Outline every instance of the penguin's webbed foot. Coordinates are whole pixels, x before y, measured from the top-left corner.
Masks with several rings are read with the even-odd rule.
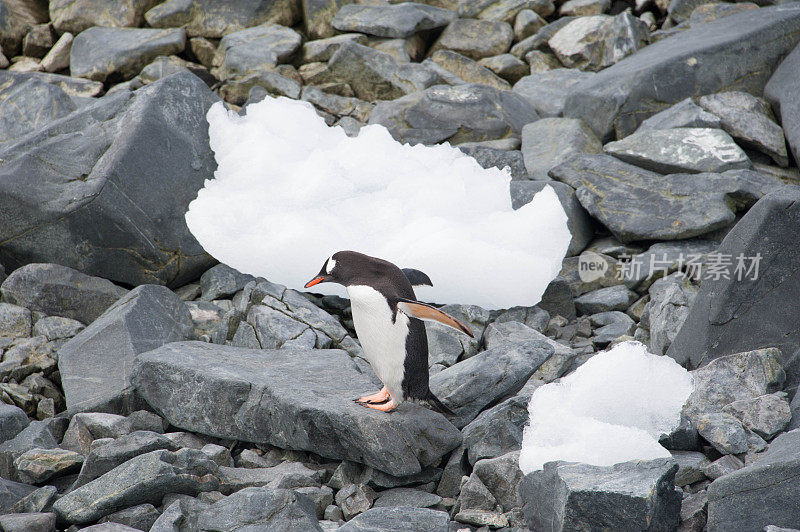
[[[385,386],[379,391],[370,395],[362,397],[355,401],[362,404],[374,404],[385,403],[390,397],[389,391]]]
[[[382,404],[376,404],[360,403],[365,407],[377,410],[384,412],[390,412],[397,408],[398,404],[393,401],[395,400],[390,400]]]

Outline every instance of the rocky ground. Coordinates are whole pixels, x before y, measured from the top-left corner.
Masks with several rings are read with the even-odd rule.
[[[800,395],[794,395],[800,380],[800,251],[795,234],[800,224],[800,4],[767,5],[651,0],[428,0],[426,4],[338,0],[51,0],[0,0],[0,510],[0,528],[8,531],[237,530],[440,531],[473,530],[781,530],[800,527]],[[218,265],[193,239],[182,220],[188,203],[214,171],[204,112],[220,98],[237,110],[270,94],[309,101],[326,120],[354,134],[364,124],[384,124],[398,141],[431,144],[448,141],[487,166],[511,167],[514,207],[522,206],[547,184],[555,188],[566,210],[573,238],[562,270],[538,305],[497,312],[463,304],[444,307],[477,333],[474,340],[429,324],[431,390],[456,413],[449,419],[413,403],[390,415],[355,406],[351,400],[379,386],[356,341],[347,299],[301,293]],[[631,337],[693,370],[696,387],[677,430],[661,439],[674,458],[601,467],[556,462],[523,477],[518,462],[529,397],[537,387],[569,373],[600,350]]]

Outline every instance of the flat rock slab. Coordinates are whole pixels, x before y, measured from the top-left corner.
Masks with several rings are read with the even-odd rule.
[[[567,99],[565,116],[583,119],[601,140],[612,140],[613,135],[622,138],[633,132],[644,119],[687,97],[709,94],[723,90],[739,90],[760,95],[776,63],[793,49],[800,37],[800,6],[790,4],[741,13],[703,24],[652,44],[597,74],[594,78],[574,87]]]
[[[353,31],[381,37],[400,38],[410,37],[420,31],[433,29],[445,26],[457,18],[456,13],[449,10],[431,6],[409,2],[405,2],[401,4],[384,6],[350,5],[344,6],[337,12],[332,21],[332,26],[339,31],[348,32]]]
[[[181,0],[168,0],[155,6],[144,14],[144,18],[150,26],[157,28],[184,27],[188,36],[195,37],[220,38],[230,33],[250,27],[269,22],[291,27],[299,16],[299,4],[288,0],[229,0],[222,2],[215,0],[195,0],[188,2]],[[156,2],[147,2],[148,7]]]
[[[374,385],[368,376],[362,374],[344,351],[299,349],[253,350],[195,342],[181,342],[167,345],[137,357],[133,371],[132,381],[143,398],[176,427],[223,438],[275,445],[287,449],[312,451],[322,456],[359,462],[396,476],[416,474],[461,443],[460,432],[442,416],[419,405],[407,403],[388,415],[353,403],[353,399],[374,390]]]

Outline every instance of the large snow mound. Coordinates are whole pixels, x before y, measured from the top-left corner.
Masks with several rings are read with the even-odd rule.
[[[490,308],[536,305],[549,282],[559,273],[570,239],[566,215],[551,187],[545,187],[527,206],[512,211],[507,170],[484,169],[473,159],[452,146],[410,146],[397,143],[382,125],[364,126],[357,137],[348,137],[340,127],[328,127],[309,103],[270,97],[247,108],[247,116],[238,116],[217,102],[208,112],[210,142],[218,164],[215,179],[207,181],[185,215],[188,227],[207,252],[230,267],[300,289],[334,251],[350,249],[389,260],[401,267],[418,268],[429,275],[435,286],[417,294],[421,299],[444,303],[468,303]],[[325,293],[344,293],[338,286],[323,283],[313,289]]]
[[[557,383],[546,384],[534,391],[529,405],[530,421],[524,432],[520,463],[523,473],[541,469],[546,462],[559,460],[603,466],[638,459],[645,460],[671,456],[658,442],[659,437],[670,432],[679,425],[682,407],[692,391],[692,376],[671,358],[648,353],[640,342],[624,342],[605,352],[596,354],[574,372]]]

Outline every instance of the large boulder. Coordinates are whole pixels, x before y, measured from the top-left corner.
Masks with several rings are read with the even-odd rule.
[[[375,385],[343,351],[298,349],[254,350],[194,342],[182,342],[167,345],[138,357],[134,365],[132,380],[139,394],[174,426],[222,438],[270,444],[287,449],[311,451],[328,458],[345,459],[363,463],[396,476],[416,474],[461,443],[460,433],[442,416],[417,404],[407,403],[390,415],[355,404],[354,399],[374,390]]]
[[[601,140],[611,140],[615,132],[617,138],[622,138],[633,132],[644,119],[687,97],[704,95],[724,90],[738,90],[760,95],[776,63],[795,47],[800,37],[800,6],[790,4],[741,13],[700,25],[672,37],[661,40],[604,70],[591,79],[573,87],[567,100],[565,115],[583,119]]]
[[[193,530],[279,530],[289,532],[309,532],[322,531],[318,523],[314,501],[297,491],[285,489],[271,489],[264,487],[251,487],[244,489],[209,506],[187,516],[185,523]]]
[[[165,287],[154,285],[144,285],[134,289],[110,308],[94,322],[64,345],[58,352],[59,368],[68,408],[79,409],[95,408],[100,404],[115,400],[125,393],[130,384],[129,378],[132,362],[136,355],[156,348],[166,343],[187,339],[192,326],[187,306],[179,297]]]
[[[49,13],[54,29],[60,34],[67,32],[77,34],[93,26],[110,27],[139,27],[143,22],[143,14],[146,9],[153,4],[152,0],[54,0],[49,2]]]
[[[794,231],[800,224],[800,186],[787,186],[769,194],[756,203],[726,236],[718,250],[720,256],[729,258],[728,275],[715,278],[705,278],[683,326],[666,353],[683,365],[697,367],[721,356],[768,347],[777,347],[783,355],[789,384],[795,387],[800,376],[800,370],[793,361],[800,349],[800,316],[795,309],[800,293],[800,251],[793,238]]]
[[[217,54],[220,65],[220,78],[224,79],[233,76],[243,76],[273,69],[277,64],[285,62],[292,57],[301,45],[302,37],[292,29],[276,24],[264,24],[228,34],[221,40]]]
[[[775,71],[764,89],[764,96],[772,105],[776,113],[781,120],[786,140],[796,161],[800,161],[800,95],[796,89],[796,82],[800,75],[800,46],[794,49],[783,61]]]
[[[388,102],[380,102],[371,113],[369,124],[383,124],[398,142],[432,144],[448,141],[452,144],[520,136],[523,126],[538,119],[537,113],[524,98],[512,92],[499,90],[485,85],[466,84],[457,86],[437,86]]]
[[[347,5],[338,11],[332,21],[332,26],[337,30],[344,32],[359,32],[380,37],[403,38],[410,37],[420,31],[436,29],[445,26],[457,18],[456,13],[446,9],[410,2],[405,2],[398,5]]]
[[[216,0],[196,0],[189,2],[182,0],[168,0],[161,3],[151,1],[150,5],[157,4],[143,15],[149,25],[155,28],[184,27],[190,37],[220,38],[230,33],[250,27],[266,23],[273,23],[291,27],[299,17],[299,2],[292,0],[230,0],[221,3]]]
[[[0,146],[0,202],[5,206],[0,213],[0,260],[8,270],[32,262],[51,262],[73,267],[85,273],[132,285],[150,283],[180,286],[195,278],[214,263],[187,229],[183,215],[206,179],[212,179],[215,165],[208,140],[205,112],[218,99],[198,77],[185,71],[168,77],[132,93],[125,91],[106,96],[22,139]]]

